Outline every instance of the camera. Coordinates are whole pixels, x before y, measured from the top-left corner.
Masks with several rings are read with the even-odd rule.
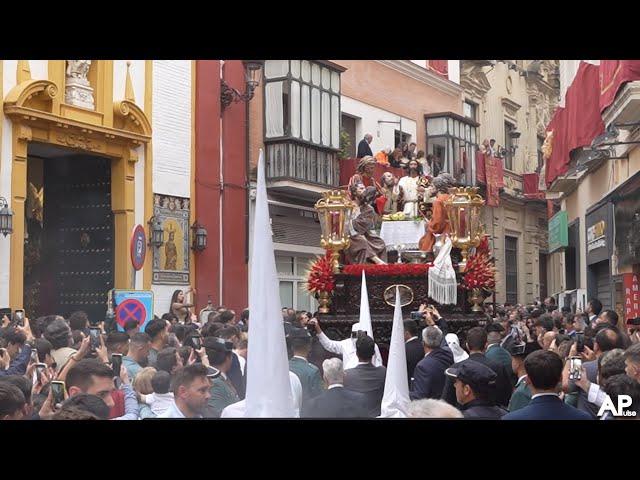
[[[581,378],[582,359],[579,357],[569,357],[570,364],[569,377],[570,380],[580,380]]]

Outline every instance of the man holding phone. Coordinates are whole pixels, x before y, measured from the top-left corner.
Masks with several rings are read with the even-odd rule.
[[[26,335],[17,328],[13,328],[5,332],[4,337],[7,342],[7,348],[0,348],[0,376],[15,375],[24,375],[30,360],[32,348],[26,341]]]

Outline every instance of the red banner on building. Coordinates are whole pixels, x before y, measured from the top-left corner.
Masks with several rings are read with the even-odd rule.
[[[487,206],[499,206],[499,192],[500,188],[504,188],[504,178],[502,160],[498,158],[486,156],[485,159],[485,170],[487,190]]]
[[[476,163],[476,180],[481,183],[486,184],[485,165],[485,154],[478,150],[476,153],[475,161]]]
[[[640,317],[640,286],[639,275],[636,273],[625,273],[623,276],[623,284],[625,292],[625,319],[631,319]]]
[[[640,79],[640,60],[601,60],[599,68],[599,76],[600,92],[599,107],[601,112],[613,103],[620,88],[627,82],[638,80]]]

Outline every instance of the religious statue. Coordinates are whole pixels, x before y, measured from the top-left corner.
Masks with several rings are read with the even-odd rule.
[[[351,186],[361,184],[367,187],[374,186],[379,193],[381,191],[381,187],[373,178],[376,161],[374,157],[370,156],[364,156],[359,162],[355,174],[349,179],[348,190],[351,196]]]
[[[449,198],[448,189],[456,185],[455,179],[450,173],[442,173],[432,180],[432,184],[427,193],[432,196],[436,194],[433,204],[431,216],[427,225],[427,230],[425,234],[419,241],[419,249],[425,251],[432,252],[436,239],[435,235],[448,234],[450,230],[450,226],[447,211],[443,202]]]
[[[403,196],[403,190],[398,183],[399,179],[390,172],[385,172],[381,177],[380,182],[382,194],[376,201],[376,210],[379,215],[387,215],[396,213],[402,208]]]
[[[67,60],[66,78],[65,85],[65,103],[93,110],[95,106],[93,94],[93,88],[89,82],[88,75],[92,61],[90,60]]]
[[[177,270],[177,250],[175,242],[175,230],[171,225],[168,230],[168,240],[165,244],[165,270]]]
[[[422,169],[420,163],[414,159],[408,162],[408,174],[399,180],[399,185],[402,189],[404,194],[403,201],[403,212],[406,216],[414,218],[419,215],[418,204],[421,195],[424,193],[425,189],[420,184],[420,180],[422,176]]]
[[[66,76],[72,78],[77,79],[78,83],[83,83],[87,85],[89,84],[87,77],[91,64],[91,60],[67,60],[68,63],[66,72]]]
[[[350,244],[345,253],[346,260],[350,263],[362,264],[368,261],[379,264],[385,264],[386,256],[386,247],[384,242],[377,234],[372,231],[375,225],[376,215],[372,206],[377,194],[376,188],[372,186],[366,187],[361,183],[350,186],[350,193],[356,205],[352,213],[352,219],[349,224],[350,236]]]

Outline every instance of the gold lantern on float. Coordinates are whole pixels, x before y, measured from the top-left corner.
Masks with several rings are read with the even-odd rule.
[[[320,245],[325,249],[331,251],[332,257],[333,273],[340,273],[339,252],[347,248],[350,243],[349,227],[354,206],[353,202],[349,199],[346,192],[341,190],[325,191],[323,197],[316,202],[315,208],[318,213],[321,229],[321,238]]]
[[[474,248],[479,245],[485,232],[481,220],[481,214],[482,208],[485,202],[481,195],[478,195],[478,187],[456,187],[449,189],[449,197],[444,203],[447,210],[451,228],[451,233],[450,235],[453,246],[461,250],[462,260],[458,265],[461,272],[465,270],[470,247]]]

